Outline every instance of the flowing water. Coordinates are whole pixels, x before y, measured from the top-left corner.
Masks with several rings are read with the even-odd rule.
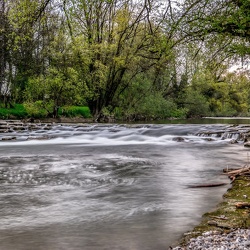
[[[42,129],[31,132],[26,131],[16,132],[17,140],[9,142],[0,140],[0,249],[7,250],[100,250],[108,249],[117,250],[157,250],[166,249],[200,221],[202,214],[212,209],[221,201],[223,193],[230,187],[228,178],[221,174],[224,167],[240,167],[247,159],[247,152],[242,145],[229,144],[229,139],[223,140],[215,136],[213,141],[195,135],[198,131],[213,130],[222,130],[228,125],[175,125],[90,125],[80,126],[56,125],[49,129]],[[188,188],[191,184],[227,182],[227,186],[208,188]],[[38,136],[48,136],[50,140],[26,140]]]

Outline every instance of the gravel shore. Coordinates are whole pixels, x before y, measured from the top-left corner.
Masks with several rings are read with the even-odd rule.
[[[250,229],[239,229],[232,231],[229,233],[221,233],[218,231],[209,231],[202,234],[202,236],[198,236],[197,238],[191,238],[187,244],[186,246],[179,246],[172,248],[171,247],[168,249],[177,250],[231,250],[249,250],[250,248]]]

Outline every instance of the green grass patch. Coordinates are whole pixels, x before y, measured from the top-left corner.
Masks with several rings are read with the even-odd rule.
[[[22,104],[16,104],[15,103],[14,108],[5,108],[1,107],[0,110],[0,117],[1,119],[5,119],[18,118],[18,119],[27,117],[27,112],[25,108]]]
[[[0,107],[0,119],[19,119],[31,117],[36,118],[46,118],[48,114],[48,111],[44,109],[39,101],[38,101],[34,103],[16,104],[15,103],[14,108],[8,108]],[[71,118],[76,117],[90,118],[91,114],[89,108],[85,106],[66,106],[68,107],[63,107],[59,109],[59,116],[67,117]]]
[[[59,109],[59,116],[70,117],[77,117],[90,118],[91,116],[91,114],[89,108],[85,106],[69,106],[67,107],[63,107]]]

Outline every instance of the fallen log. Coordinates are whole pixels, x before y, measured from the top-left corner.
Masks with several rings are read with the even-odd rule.
[[[199,188],[214,187],[223,186],[229,184],[227,183],[209,183],[211,184],[207,183],[205,184],[190,185],[187,187],[192,188]]]
[[[222,172],[227,174],[229,172],[236,171],[241,169],[243,168],[225,168],[222,170],[224,171]]]
[[[226,173],[229,175],[235,175],[246,172],[250,171],[250,167],[244,167],[242,168],[228,172]]]
[[[248,164],[243,167],[238,169],[228,169],[228,168],[223,170],[224,173],[231,179],[231,183],[233,183],[235,181],[236,177],[241,176],[249,176],[250,174],[250,168]]]

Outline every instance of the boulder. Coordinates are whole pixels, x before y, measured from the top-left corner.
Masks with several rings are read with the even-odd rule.
[[[204,138],[205,141],[214,141],[215,139],[208,137],[210,138]]]
[[[4,137],[0,140],[5,141],[7,141],[16,140],[16,137]]]
[[[175,137],[171,140],[178,142],[182,142],[186,140],[182,137]]]
[[[244,147],[250,147],[250,142],[245,142],[244,145]]]
[[[235,139],[232,139],[230,142],[230,144],[235,144],[239,142]]]

